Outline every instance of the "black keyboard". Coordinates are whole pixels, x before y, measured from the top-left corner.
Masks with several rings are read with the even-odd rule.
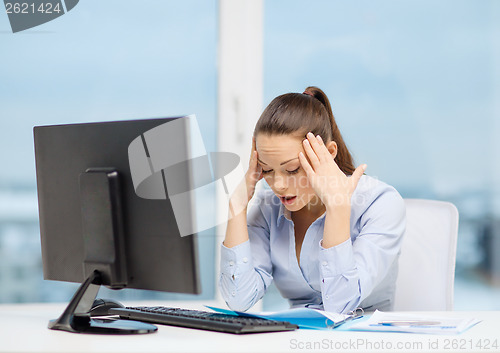
[[[123,319],[127,319],[152,323],[169,325],[223,332],[239,334],[267,332],[286,331],[296,330],[298,326],[287,322],[248,317],[237,316],[203,311],[166,307],[129,307],[125,308],[114,308],[109,310],[109,315],[118,315]]]

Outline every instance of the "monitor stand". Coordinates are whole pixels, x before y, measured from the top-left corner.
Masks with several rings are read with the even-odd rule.
[[[157,327],[153,325],[136,321],[105,318],[91,318],[89,312],[100,288],[101,279],[98,271],[94,271],[82,284],[76,292],[63,313],[58,319],[49,321],[49,329],[66,331],[76,333],[111,334],[135,334],[152,333],[157,331]]]
[[[124,243],[123,216],[120,193],[119,173],[113,168],[90,168],[79,175],[82,219],[82,233],[84,242],[84,256],[83,267],[85,280],[76,292],[62,315],[57,319],[49,322],[49,329],[85,333],[122,334],[135,334],[156,332],[157,326],[136,321],[105,318],[91,318],[90,311],[101,285],[109,286],[114,289],[120,289],[126,287],[127,281],[126,260]]]

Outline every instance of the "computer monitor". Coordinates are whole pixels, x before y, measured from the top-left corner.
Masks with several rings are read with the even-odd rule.
[[[152,153],[163,155],[178,163],[168,168],[176,170],[171,174],[181,179],[182,188],[189,189],[195,179],[189,165],[192,154],[189,117],[169,118],[45,126],[34,127],[36,169],[44,279],[82,283],[63,315],[49,324],[49,328],[77,332],[136,333],[151,332],[154,326],[140,323],[99,320],[91,319],[89,312],[101,284],[115,289],[130,288],[197,294],[201,292],[197,260],[196,235],[180,234],[173,208],[168,196],[168,173],[163,169],[154,171]],[[184,209],[195,212],[189,196],[183,202]],[[169,126],[176,127],[173,132]]]

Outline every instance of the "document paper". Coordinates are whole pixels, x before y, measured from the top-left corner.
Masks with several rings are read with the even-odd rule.
[[[350,330],[365,331],[403,332],[408,333],[437,334],[458,334],[480,322],[480,320],[469,318],[457,318],[430,316],[423,314],[414,314],[392,313],[383,312],[376,310],[368,320],[354,324],[349,328]]]

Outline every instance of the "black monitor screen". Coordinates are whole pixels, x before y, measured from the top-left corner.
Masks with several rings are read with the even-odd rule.
[[[120,200],[120,220],[123,234],[124,265],[126,269],[126,280],[122,287],[185,293],[200,293],[195,235],[180,236],[171,202],[167,197],[149,198],[139,197],[132,177],[129,159],[129,147],[134,140],[144,143],[145,153],[149,154],[144,134],[154,128],[180,118],[158,119],[46,126],[34,127],[36,166],[44,279],[82,283],[86,279],[85,264],[85,242],[90,241],[83,236],[86,226],[91,233],[94,218],[97,223],[101,215],[100,209],[93,206],[93,197],[104,193],[100,191],[86,191],[81,182],[82,174],[90,170],[114,170],[118,176],[118,183],[115,191]],[[187,127],[172,141],[166,141],[164,150],[154,152],[181,156],[186,159],[190,157],[189,131]],[[93,249],[101,240],[98,234],[93,234]],[[158,180],[165,182],[165,174],[161,173]],[[87,214],[82,216],[82,211],[86,206]],[[103,243],[102,250],[108,245]],[[113,283],[102,283],[113,286]],[[192,180],[186,175],[186,180]]]

